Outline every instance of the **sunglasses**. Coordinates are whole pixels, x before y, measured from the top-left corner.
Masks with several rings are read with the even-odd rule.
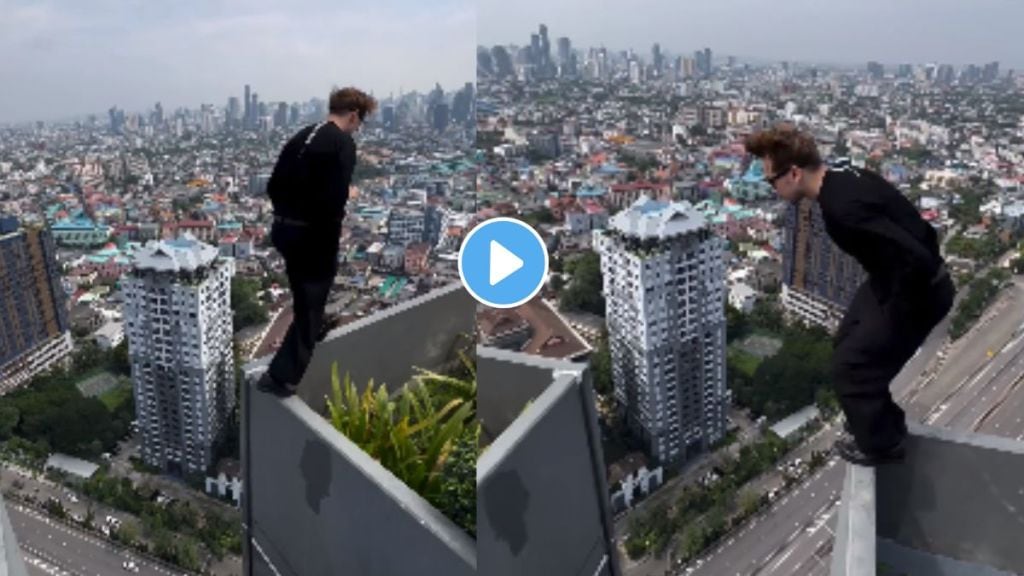
[[[775,183],[782,178],[789,174],[791,167],[788,167],[784,170],[780,171],[774,175],[764,177],[763,181],[774,187]]]

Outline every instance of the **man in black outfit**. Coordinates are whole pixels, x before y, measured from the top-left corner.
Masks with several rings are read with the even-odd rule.
[[[783,199],[794,203],[806,198],[818,201],[828,235],[838,247],[854,257],[868,273],[868,279],[858,288],[833,339],[832,379],[846,419],[848,435],[836,442],[837,451],[847,461],[868,466],[902,459],[907,431],[904,412],[892,399],[888,385],[952,307],[955,290],[940,253],[937,233],[898,189],[873,171],[849,167],[829,168],[821,160],[814,138],[786,124],[751,135],[746,142],[747,152],[763,160],[765,179]]]
[[[371,97],[353,87],[332,91],[329,101],[329,114],[326,121],[303,128],[285,144],[269,180],[267,191],[275,207],[271,235],[272,243],[285,260],[287,275],[293,298],[293,320],[279,349],[258,384],[260,390],[285,397],[294,393],[305,372],[322,327],[325,305],[338,268],[339,240],[352,174],[356,164],[356,144],[351,134],[358,130],[367,116],[375,110],[377,102]]]

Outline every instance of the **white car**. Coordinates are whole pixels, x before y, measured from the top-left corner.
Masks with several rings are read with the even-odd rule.
[[[139,572],[139,567],[133,562],[135,561],[127,560],[123,562],[122,566],[124,570],[135,573]]]

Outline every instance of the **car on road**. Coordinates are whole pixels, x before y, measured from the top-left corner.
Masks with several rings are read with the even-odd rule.
[[[139,572],[139,569],[135,562],[130,560],[127,560],[122,563],[122,568],[126,571],[135,573]]]

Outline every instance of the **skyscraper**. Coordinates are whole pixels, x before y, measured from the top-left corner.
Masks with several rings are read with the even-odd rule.
[[[133,269],[122,281],[125,298],[124,310],[137,414],[142,436],[142,456],[147,463],[173,472],[202,473],[212,462],[214,445],[221,438],[235,401],[230,287],[234,269],[234,260],[219,258],[217,249],[186,235],[178,240],[151,242],[134,255]]]
[[[826,231],[818,202],[803,200],[797,205],[787,205],[783,229],[783,271],[781,299],[786,315],[810,325],[819,325],[830,331],[835,330],[860,283],[866,278],[865,272],[856,260],[838,248],[831,240]]]
[[[253,123],[252,120],[251,92],[250,85],[246,84],[244,88],[244,104],[243,127],[245,129],[249,129]]]
[[[280,102],[278,105],[274,120],[274,124],[276,128],[282,128],[287,125],[288,117],[288,105],[284,102]]]
[[[251,96],[249,128],[254,130],[257,126],[258,120],[260,116],[260,111],[258,94],[254,92]]]
[[[55,245],[49,229],[34,227],[21,227],[16,218],[0,216],[0,393],[5,393],[65,358],[72,349],[72,343],[66,306],[66,295],[62,289],[55,257]]]
[[[539,28],[540,46],[540,58],[538,63],[543,71],[543,75],[546,76],[552,63],[551,56],[550,42],[548,34],[548,30],[546,25],[540,24]]]
[[[724,359],[725,343],[723,239],[712,232],[704,215],[687,203],[665,203],[642,196],[629,208],[612,217],[610,230],[595,232],[594,242],[601,259],[615,396],[629,426],[642,441],[651,457],[663,463],[679,463],[687,458],[691,450],[709,446],[723,437],[729,396],[726,389]]]
[[[240,119],[239,117],[240,113],[240,106],[239,99],[233,96],[229,98],[227,107],[226,122],[227,126],[231,128],[235,128],[239,125]]]
[[[654,43],[652,47],[652,66],[656,77],[661,77],[663,74],[663,57],[659,43]]]
[[[567,67],[569,64],[571,57],[571,40],[567,37],[560,37],[557,41],[557,46],[558,62],[560,66]]]

